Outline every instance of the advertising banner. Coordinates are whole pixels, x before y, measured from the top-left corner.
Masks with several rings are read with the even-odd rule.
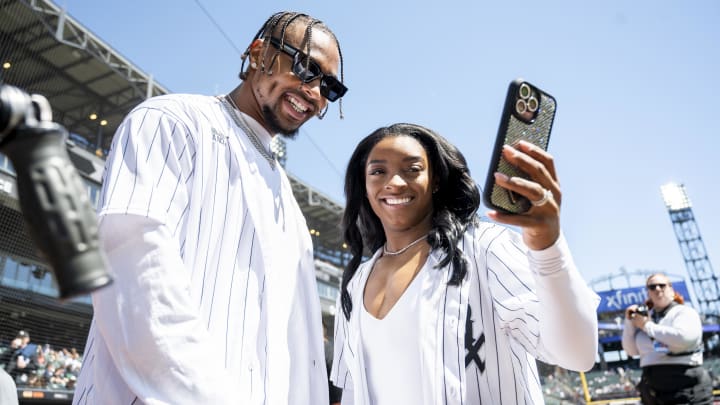
[[[636,287],[603,291],[596,292],[601,297],[601,301],[598,307],[598,313],[614,312],[621,311],[633,304],[644,304],[647,298],[647,292],[645,286]],[[682,295],[688,305],[692,305],[690,301],[690,296],[684,281],[674,281],[672,285],[676,292]]]

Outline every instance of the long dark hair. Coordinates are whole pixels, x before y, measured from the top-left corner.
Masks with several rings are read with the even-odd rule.
[[[381,127],[366,137],[358,144],[349,161],[345,177],[345,187],[346,207],[343,215],[342,226],[343,235],[352,256],[344,271],[341,286],[341,300],[343,313],[348,320],[353,307],[347,286],[361,262],[365,251],[373,252],[382,246],[387,240],[380,220],[372,209],[366,195],[365,178],[365,169],[370,152],[379,141],[390,136],[408,136],[417,140],[424,148],[428,156],[433,181],[439,188],[433,195],[432,228],[428,237],[428,242],[433,249],[440,249],[445,255],[437,267],[442,268],[452,261],[452,273],[449,281],[449,285],[459,285],[467,270],[467,264],[462,251],[457,245],[468,226],[477,220],[476,214],[480,204],[480,194],[476,184],[471,177],[465,158],[457,148],[436,132],[417,124],[398,123],[385,127]]]

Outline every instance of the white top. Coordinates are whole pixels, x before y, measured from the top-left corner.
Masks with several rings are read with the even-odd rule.
[[[373,405],[418,404],[422,402],[422,393],[418,388],[422,382],[420,370],[420,324],[416,322],[417,300],[420,286],[417,275],[386,316],[382,319],[377,319],[367,311],[363,304],[358,309],[361,313],[360,329],[363,341],[363,351],[367,372],[369,394]],[[426,271],[427,262],[420,272]]]
[[[669,309],[664,317],[657,322],[650,321],[645,324],[645,331],[635,327],[629,319],[625,318],[622,340],[623,348],[629,356],[640,356],[640,367],[664,364],[674,364],[694,366],[703,364],[702,341],[702,324],[699,314],[692,307],[685,305],[675,305]]]
[[[431,268],[417,275],[420,287],[414,321],[420,326],[421,368],[421,384],[414,387],[421,392],[423,405],[542,404],[544,401],[535,358],[572,370],[588,370],[593,366],[597,352],[598,336],[596,309],[600,299],[586,284],[575,267],[565,240],[562,235],[554,245],[542,251],[529,250],[522,242],[522,236],[506,227],[484,222],[467,230],[459,244],[468,259],[468,274],[459,286],[449,286],[450,268]],[[343,405],[359,404],[372,405],[369,394],[367,368],[362,354],[365,343],[360,332],[359,305],[368,275],[381,250],[360,266],[347,286],[354,305],[349,322],[339,310],[335,324],[335,354],[331,378],[337,386],[344,387]],[[435,250],[430,253],[428,264],[434,267],[442,258],[441,253]]]
[[[107,164],[99,212],[101,240],[116,280],[112,285],[93,294],[94,317],[85,350],[83,365],[74,397],[74,404],[318,404],[328,399],[322,340],[321,311],[316,287],[311,239],[303,216],[295,200],[285,172],[279,166],[273,171],[215,97],[188,95],[167,95],[147,100],[132,111],[117,130]]]

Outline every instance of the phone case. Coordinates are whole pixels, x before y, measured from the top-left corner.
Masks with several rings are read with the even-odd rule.
[[[510,83],[508,90],[483,193],[483,200],[488,207],[506,213],[520,214],[530,210],[531,202],[525,197],[496,185],[494,176],[494,172],[501,172],[511,177],[518,176],[529,178],[527,174],[507,162],[501,155],[503,145],[507,144],[512,145],[521,140],[525,140],[547,150],[550,135],[556,110],[556,100],[551,95],[522,79],[516,79]]]

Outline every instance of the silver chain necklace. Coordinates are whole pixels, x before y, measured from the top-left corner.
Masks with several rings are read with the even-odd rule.
[[[383,246],[383,255],[390,256],[396,256],[401,254],[408,250],[411,247],[415,245],[428,237],[427,233],[416,240],[412,242],[406,246],[405,247],[393,252],[394,251],[389,251],[387,248],[387,241]]]
[[[228,95],[225,96],[220,98],[223,105],[227,109],[233,120],[246,134],[257,151],[266,159],[273,170],[275,169],[276,163],[275,154],[267,150],[263,145],[259,137],[246,121],[233,99]]]

